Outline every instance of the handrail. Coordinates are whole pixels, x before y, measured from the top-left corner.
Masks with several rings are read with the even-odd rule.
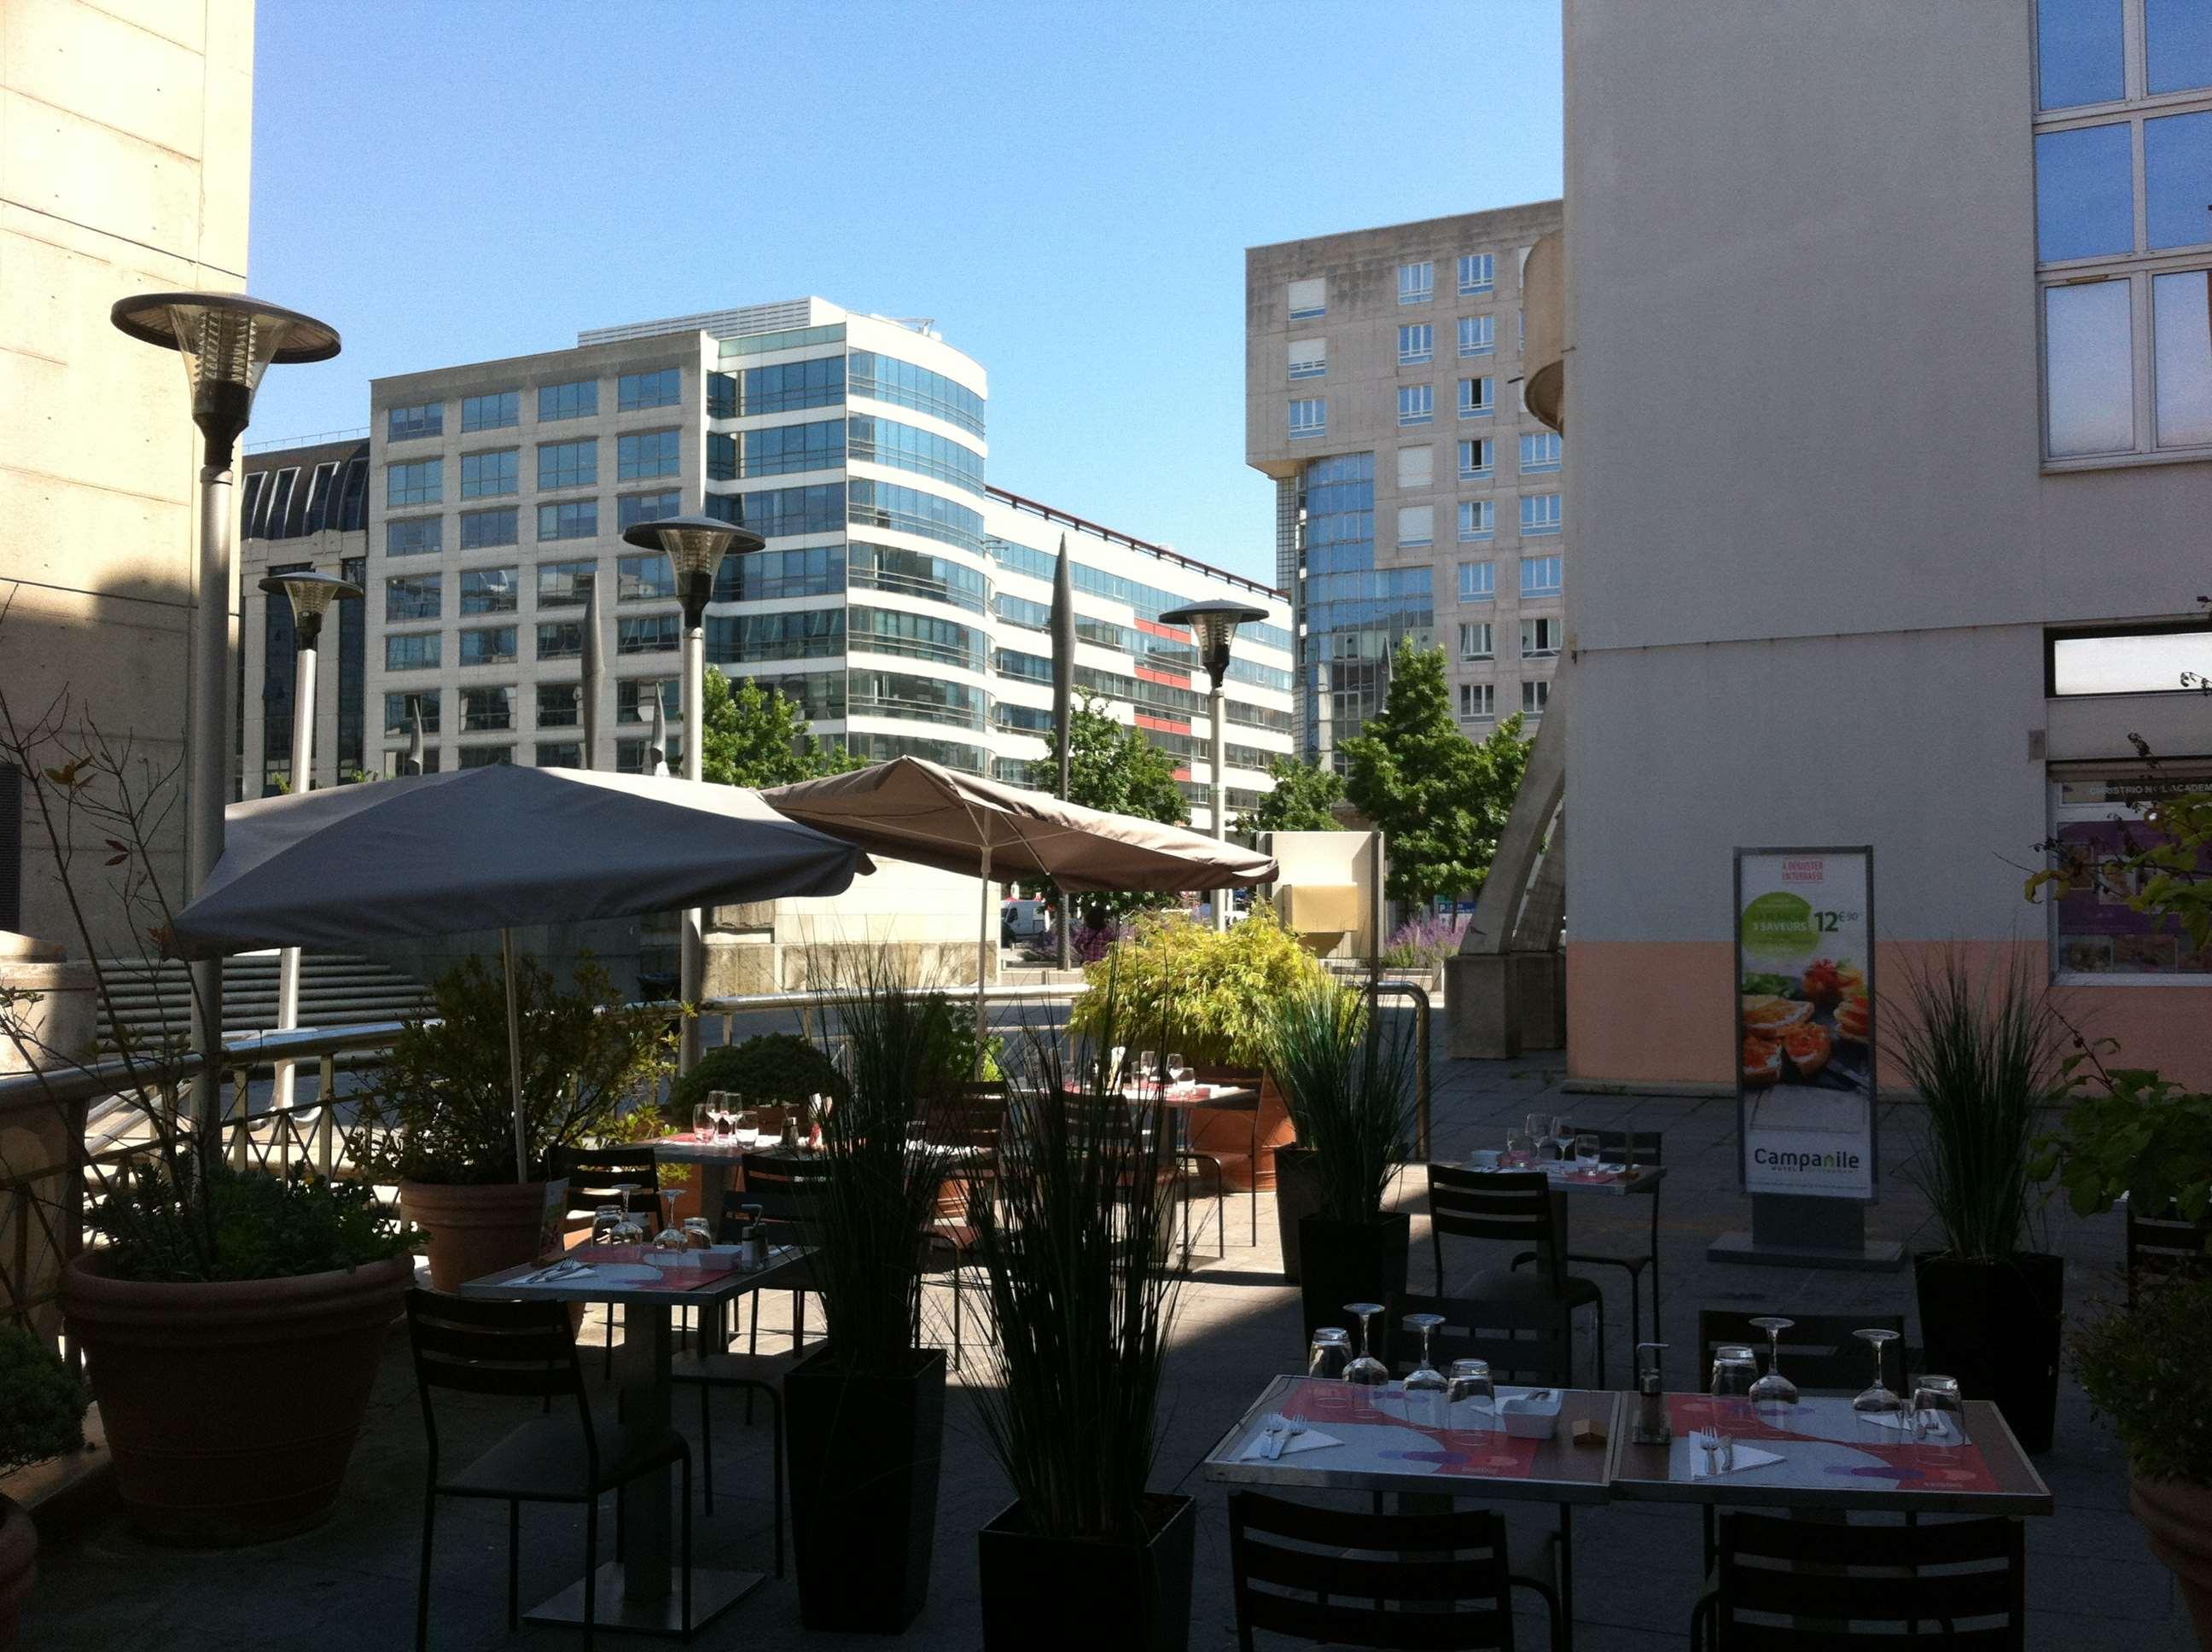
[[[98,1063],[0,1077],[0,1109],[20,1099],[59,1102],[88,1101],[115,1093],[118,1090],[180,1082],[198,1075],[203,1065],[198,1053],[191,1050],[168,1060],[146,1057],[113,1057]],[[395,1041],[406,1023],[386,1021],[330,1029],[308,1029],[266,1033],[225,1041],[222,1066],[226,1072],[261,1066],[279,1060],[301,1060],[383,1048]]]

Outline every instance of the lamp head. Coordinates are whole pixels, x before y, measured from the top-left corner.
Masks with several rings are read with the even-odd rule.
[[[1240,624],[1264,620],[1267,610],[1231,599],[1215,599],[1190,604],[1161,613],[1161,623],[1189,627],[1196,637],[1201,659],[1214,689],[1220,689],[1229,663],[1231,641]]]
[[[717,572],[724,556],[732,551],[753,551],[764,548],[765,539],[759,534],[718,519],[698,515],[687,515],[636,524],[623,532],[623,542],[643,549],[664,550],[671,558],[687,627],[697,627],[710,597]]]
[[[342,598],[361,598],[364,594],[361,586],[336,576],[306,569],[266,577],[258,581],[259,589],[271,595],[283,593],[291,602],[300,647],[311,648],[316,646],[324,617],[332,603]]]
[[[238,437],[249,424],[253,395],[269,363],[316,362],[338,355],[341,342],[336,331],[314,319],[240,295],[195,292],[146,294],[118,301],[111,310],[111,321],[119,331],[143,342],[178,350],[184,357],[192,396],[194,419],[205,438],[210,465],[228,467]]]

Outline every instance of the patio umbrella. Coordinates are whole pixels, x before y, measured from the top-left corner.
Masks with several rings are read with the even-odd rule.
[[[993,878],[1051,877],[1070,892],[1176,890],[1224,888],[1273,881],[1279,869],[1273,858],[1181,828],[1073,805],[1042,793],[983,780],[908,756],[854,771],[765,790],[761,795],[781,813],[866,850],[982,878],[981,927],[978,943],[977,1024],[979,1050],[983,1032],[983,995],[991,935],[990,882]]]
[[[749,789],[667,779],[501,764],[247,801],[227,809],[225,849],[201,895],[172,920],[174,949],[188,958],[283,945],[336,948],[483,929],[501,931],[519,1180],[527,1174],[512,928],[520,925],[621,916],[722,902],[840,893],[872,865],[853,846],[781,816]]]

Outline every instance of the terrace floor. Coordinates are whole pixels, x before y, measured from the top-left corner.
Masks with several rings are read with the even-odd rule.
[[[403,1331],[394,1333],[339,1511],[318,1532],[256,1550],[195,1553],[151,1546],[110,1518],[46,1547],[21,1643],[46,1652],[159,1645],[173,1652],[313,1647],[319,1652],[405,1647],[410,1640],[424,1447]],[[1191,1646],[1209,1652],[1235,1645],[1222,1491],[1199,1478],[1197,1462],[1272,1374],[1297,1368],[1303,1355],[1297,1294],[1279,1278],[1271,1201],[1263,1196],[1258,1248],[1242,1246],[1246,1212],[1233,1203],[1226,1260],[1204,1256],[1187,1295],[1165,1389],[1157,1487],[1194,1493],[1200,1513]],[[2178,1591],[2128,1512],[2125,1459],[2070,1380],[2063,1388],[2057,1445],[2037,1463],[2057,1497],[2057,1515],[2027,1522],[2032,1646],[2179,1652],[2193,1643]],[[1919,1339],[1910,1276],[1711,1265],[1705,1248],[1715,1234],[1748,1224],[1748,1202],[1735,1191],[1732,1101],[1574,1096],[1577,1121],[1665,1130],[1668,1162],[1662,1238],[1671,1388],[1690,1387],[1696,1309],[1757,1304],[1779,1311],[1905,1311]],[[1577,1645],[1585,1652],[1627,1652],[1682,1643],[1698,1588],[1698,1522],[1691,1509],[1614,1503],[1577,1518]],[[1002,1478],[985,1451],[967,1384],[982,1380],[983,1361],[971,1357],[950,1396],[932,1597],[905,1643],[964,1652],[980,1643],[975,1534],[1008,1499]],[[503,1628],[503,1520],[497,1506],[447,1503],[441,1512],[432,1645],[442,1649],[568,1647],[574,1631]],[[1434,1109],[1436,1152],[1443,1158],[1500,1142],[1508,1122],[1552,1102],[1560,1075],[1540,1056],[1513,1062],[1437,1061]],[[768,1569],[769,1553],[765,1432],[738,1425],[738,1402],[724,1397],[715,1430],[719,1514],[697,1524],[701,1564]],[[1881,1117],[1881,1201],[1869,1214],[1873,1236],[1928,1244],[1925,1209],[1899,1172],[1915,1148],[1916,1109],[1891,1106]],[[2118,1218],[2081,1222],[2054,1207],[2048,1244],[2068,1258],[2069,1307],[2077,1314],[2112,1289],[2120,1243]],[[794,1582],[773,1579],[697,1638],[704,1649],[798,1644],[801,1632]],[[524,1600],[540,1599],[576,1576],[581,1515],[540,1508],[525,1515]],[[1583,1200],[1573,1207],[1577,1248],[1641,1250],[1644,1216],[1640,1202]],[[1620,1383],[1628,1308],[1624,1273],[1597,1269],[1608,1293],[1609,1379]],[[1533,1567],[1550,1508],[1506,1504],[1520,1570]],[[1521,1623],[1522,1645],[1544,1645],[1540,1621]],[[848,1639],[820,1635],[804,1643],[832,1652]],[[1417,1258],[1425,1230],[1414,1199]]]

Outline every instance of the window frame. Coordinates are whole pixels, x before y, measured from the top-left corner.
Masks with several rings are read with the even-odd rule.
[[[1287,429],[1286,440],[1305,440],[1326,435],[1328,428],[1328,398],[1291,398],[1286,410]],[[1309,416],[1304,425],[1300,422],[1301,409],[1307,410]],[[1313,416],[1313,410],[1318,410],[1317,416]]]
[[[1397,302],[1402,306],[1431,302],[1435,295],[1434,260],[1429,259],[1400,264],[1397,267]]]
[[[1399,325],[1397,362],[1401,366],[1428,365],[1434,361],[1434,325],[1431,321]]]
[[[1492,312],[1459,317],[1457,353],[1460,360],[1492,355],[1496,354],[1495,317]],[[1477,331],[1481,335],[1470,342],[1470,333]]]
[[[1495,255],[1492,253],[1471,253],[1458,256],[1457,289],[1460,295],[1477,295],[1495,292]]]
[[[1397,426],[1401,428],[1416,428],[1434,423],[1434,396],[1432,386],[1424,384],[1397,386]]]

